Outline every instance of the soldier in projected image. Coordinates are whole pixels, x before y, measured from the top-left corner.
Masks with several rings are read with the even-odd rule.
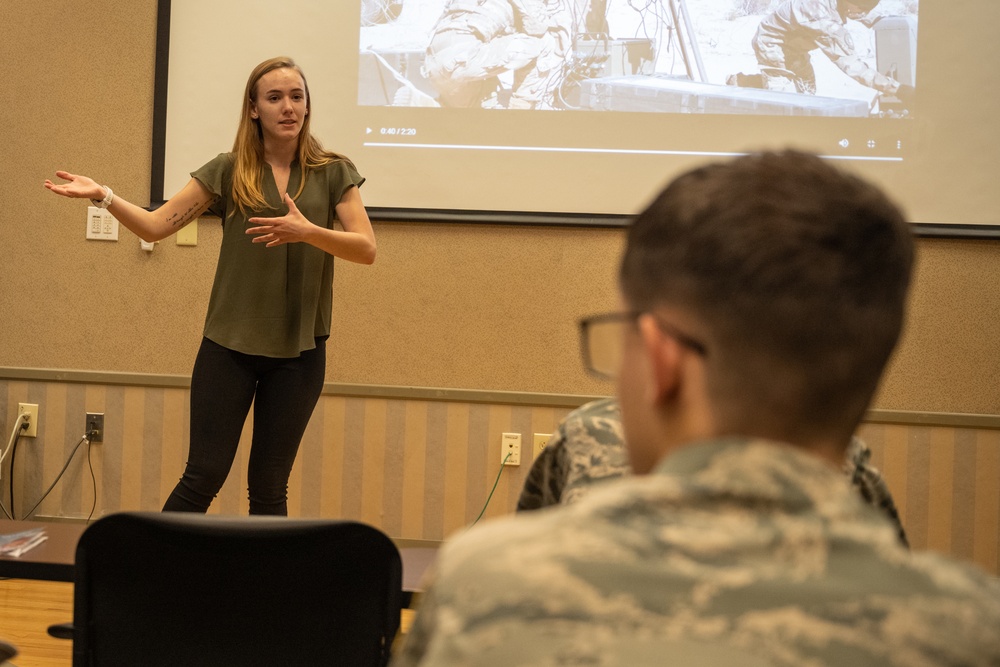
[[[736,74],[727,81],[731,84],[816,95],[817,91],[817,77],[809,54],[817,49],[850,78],[865,86],[881,93],[898,97],[908,109],[913,104],[914,88],[880,72],[862,59],[854,40],[847,27],[847,20],[864,21],[881,0],[786,0],[762,19],[752,41],[753,49],[761,70],[759,75]]]
[[[514,109],[539,109],[552,108],[570,46],[571,16],[567,0],[450,0],[434,28],[426,53],[423,73],[439,93],[438,101],[445,107],[502,107]],[[501,75],[512,74],[512,83],[508,89],[501,85]]]

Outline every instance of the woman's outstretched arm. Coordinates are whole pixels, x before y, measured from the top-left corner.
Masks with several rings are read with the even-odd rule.
[[[152,242],[166,238],[194,220],[206,210],[215,198],[199,180],[192,178],[177,194],[154,211],[148,211],[127,201],[115,194],[107,208],[121,224],[145,241]],[[44,187],[57,194],[71,198],[83,198],[100,201],[108,196],[108,188],[98,184],[88,177],[58,170],[55,175],[66,183],[56,183],[50,180],[45,180]]]

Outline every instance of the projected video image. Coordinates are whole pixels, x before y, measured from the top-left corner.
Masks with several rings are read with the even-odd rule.
[[[625,111],[684,113],[906,117],[912,116],[916,69],[918,0],[580,0],[361,0],[359,105],[505,109]]]

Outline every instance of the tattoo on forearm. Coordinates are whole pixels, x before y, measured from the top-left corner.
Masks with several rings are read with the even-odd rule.
[[[176,213],[168,218],[167,222],[173,227],[181,226],[192,220],[197,216],[197,212],[207,203],[200,200],[197,200],[190,206],[188,210],[181,213]]]

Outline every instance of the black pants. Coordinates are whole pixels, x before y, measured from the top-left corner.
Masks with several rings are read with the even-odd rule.
[[[243,354],[221,346],[205,338],[201,344],[192,375],[190,445],[188,460],[183,475],[163,507],[164,511],[206,512],[225,481],[235,458],[243,427],[252,402],[254,409],[253,431],[248,470],[250,514],[287,515],[287,483],[300,442],[319,397],[325,380],[325,338],[316,340],[316,347],[295,358],[274,358]]]

